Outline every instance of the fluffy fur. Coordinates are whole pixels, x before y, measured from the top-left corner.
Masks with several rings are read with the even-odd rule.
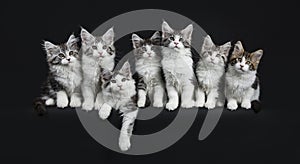
[[[35,102],[35,110],[41,115],[45,113],[46,109],[44,105],[56,105],[60,108],[64,108],[69,105],[72,107],[81,107],[80,86],[82,79],[81,67],[77,44],[78,40],[74,35],[71,35],[66,43],[58,45],[56,45],[48,41],[44,41],[44,46],[47,56],[47,60],[49,68],[49,71],[47,80],[42,87],[42,92],[41,96]],[[68,102],[70,97],[70,103]]]
[[[255,101],[259,103],[259,98],[260,90],[258,78],[256,75],[257,71],[258,65],[263,54],[263,50],[258,50],[252,53],[246,52],[243,47],[241,42],[239,40],[235,45],[230,61],[228,68],[228,70],[225,75],[226,82],[225,89],[225,93],[227,101],[227,108],[231,110],[235,110],[238,108],[238,104],[242,104],[240,106],[246,109],[251,109],[251,102]],[[256,110],[258,109],[253,109]]]
[[[110,71],[104,70],[102,78],[102,82],[103,99],[105,103],[100,107],[99,114],[100,118],[105,119],[109,116],[112,108],[114,108],[122,113],[123,113],[123,118],[122,125],[120,133],[119,142],[119,146],[122,151],[127,151],[130,147],[130,137],[131,137],[134,124],[138,111],[136,104],[136,96],[135,81],[132,77],[129,63],[125,62],[121,69],[112,73]]]
[[[144,107],[146,103],[146,97],[149,96],[152,101],[152,105],[155,107],[163,107],[164,85],[162,77],[161,62],[161,46],[160,48],[161,38],[160,34],[157,30],[150,39],[141,39],[138,35],[134,34],[132,36],[132,41],[134,49],[135,61],[135,67],[139,77],[138,84],[138,101],[137,103],[138,107]]]
[[[199,88],[197,88],[196,101],[196,106],[201,107],[205,106],[206,108],[211,109],[215,108],[216,105],[223,106],[225,101],[224,94],[224,79],[225,67],[230,48],[232,47],[230,42],[225,43],[225,44],[220,46],[216,46],[208,34],[205,38],[203,43],[200,57],[202,58],[199,61],[196,69],[196,73],[199,84]],[[206,96],[208,98],[205,100]]]
[[[194,89],[197,82],[195,76],[193,72],[193,61],[191,57],[192,56],[190,46],[191,48],[191,42],[193,27],[192,25],[189,25],[184,29],[180,31],[173,30],[168,24],[165,20],[162,24],[162,44],[163,42],[162,55],[163,57],[161,62],[165,79],[168,98],[168,101],[165,107],[169,110],[173,110],[177,108],[179,104],[179,96],[181,96],[181,107],[185,108],[189,108],[193,107],[195,103],[194,98]]]
[[[82,44],[82,49],[83,53],[82,60],[83,80],[82,87],[82,92],[84,100],[82,105],[82,109],[88,111],[94,108],[99,109],[103,103],[101,99],[101,92],[99,92],[99,81],[101,74],[101,69],[106,69],[112,71],[114,67],[115,49],[113,44],[114,42],[114,32],[112,27],[102,36],[94,36],[86,30],[82,28],[81,32]]]

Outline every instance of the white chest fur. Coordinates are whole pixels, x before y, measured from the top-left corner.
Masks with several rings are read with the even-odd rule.
[[[203,63],[200,61],[198,64],[196,72],[198,80],[201,85],[202,88],[206,90],[209,90],[213,88],[217,88],[219,85],[221,81],[224,74],[224,67],[220,66],[208,66]]]

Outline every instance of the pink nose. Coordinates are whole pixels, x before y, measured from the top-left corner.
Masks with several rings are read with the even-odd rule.
[[[99,54],[101,57],[103,53],[101,52],[99,52]]]
[[[178,42],[174,42],[175,46],[176,45],[180,44]]]
[[[147,53],[149,57],[150,55],[151,57],[151,53]]]

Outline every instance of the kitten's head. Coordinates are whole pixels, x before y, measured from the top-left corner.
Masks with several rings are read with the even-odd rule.
[[[81,30],[81,34],[82,44],[84,48],[83,50],[85,55],[91,56],[97,59],[100,59],[108,57],[110,58],[115,56],[114,39],[114,31],[112,26],[104,35],[100,36],[94,36],[88,32],[88,31],[83,28]]]
[[[233,67],[237,72],[244,73],[249,72],[256,71],[258,67],[258,65],[263,54],[263,50],[261,50],[261,49],[251,53],[244,51],[244,49],[241,42],[239,41],[235,44],[234,49],[230,58],[230,64],[229,66]]]
[[[140,38],[137,34],[132,34],[132,42],[135,56],[139,58],[142,58],[150,60],[156,57],[159,53],[161,38],[160,34],[157,30],[150,39],[144,39]]]
[[[216,65],[225,66],[225,64],[227,61],[228,54],[231,47],[231,42],[228,42],[222,45],[218,46],[214,44],[210,36],[208,35],[207,35],[204,40],[202,47],[201,56],[203,61],[209,65]]]
[[[128,61],[126,62],[125,62],[121,69],[117,71],[111,72],[107,70],[103,70],[102,75],[102,81],[103,83],[102,88],[111,90],[113,92],[122,92],[126,93],[127,91],[135,87],[135,81],[133,80],[130,65]]]
[[[167,22],[164,21],[162,24],[162,31],[163,45],[170,48],[178,51],[179,50],[192,47],[191,46],[191,42],[193,29],[193,25],[191,24],[189,25],[184,29],[180,31],[177,31],[173,29],[169,26]]]
[[[66,66],[71,65],[79,60],[79,56],[78,52],[79,50],[77,45],[78,39],[72,34],[69,38],[67,42],[63,44],[57,45],[54,44],[48,41],[44,41],[44,47],[46,51],[47,55],[47,60],[50,65],[61,65]]]

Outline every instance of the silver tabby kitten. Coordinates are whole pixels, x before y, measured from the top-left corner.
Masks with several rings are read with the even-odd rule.
[[[147,94],[152,102],[153,107],[163,107],[164,85],[162,77],[161,58],[161,46],[160,48],[161,38],[160,34],[157,30],[150,39],[141,39],[138,35],[134,34],[132,36],[132,43],[134,48],[135,64],[136,71],[138,74],[138,83],[137,87],[138,91],[138,101],[137,103],[138,107],[144,107],[146,102]]]
[[[188,25],[184,30],[178,31],[174,30],[164,21],[162,24],[162,45],[163,43],[162,54],[163,58],[161,62],[165,78],[168,100],[166,107],[169,110],[174,110],[178,107],[179,103],[179,96],[181,96],[181,107],[185,108],[189,108],[193,107],[195,103],[194,98],[194,89],[197,82],[193,70],[193,63],[191,49],[191,41],[193,28],[192,24]]]
[[[227,101],[227,108],[231,110],[235,110],[238,108],[238,104],[241,104],[241,107],[248,109],[253,108],[257,113],[260,109],[259,102],[259,96],[260,92],[259,81],[257,75],[257,69],[261,58],[263,54],[263,50],[258,50],[254,52],[250,53],[245,51],[240,40],[235,45],[234,49],[230,58],[230,62],[228,66],[228,69],[225,75],[225,93]]]
[[[119,146],[122,151],[127,151],[130,147],[130,137],[131,137],[134,124],[136,117],[137,117],[138,109],[136,105],[136,98],[135,81],[132,77],[130,65],[128,62],[125,62],[121,69],[117,71],[112,72],[105,70],[103,71],[102,82],[102,86],[103,98],[104,102],[99,111],[100,118],[105,119],[110,115],[112,107],[124,114],[123,117],[122,125],[120,133],[119,142]]]
[[[197,64],[196,73],[199,84],[199,88],[197,88],[196,99],[196,106],[201,107],[205,106],[206,108],[211,109],[215,108],[215,106],[223,106],[225,101],[224,90],[224,80],[225,68],[227,61],[228,54],[231,47],[231,42],[228,42],[223,45],[219,46],[215,45],[208,34],[204,39],[202,47],[200,56],[201,58]]]
[[[101,96],[101,92],[99,92],[99,81],[101,74],[101,68],[106,69],[112,71],[114,67],[115,49],[113,44],[114,42],[114,32],[112,27],[102,36],[94,36],[86,30],[82,28],[81,32],[82,44],[82,54],[83,52],[82,61],[83,79],[82,88],[82,92],[84,100],[82,105],[82,109],[87,111],[92,110],[94,107],[99,110],[102,104]]]
[[[45,114],[46,110],[44,105],[56,105],[60,108],[64,108],[69,105],[72,107],[81,107],[80,86],[82,79],[81,67],[77,44],[78,40],[74,35],[71,35],[66,43],[58,45],[56,45],[48,41],[44,41],[44,47],[47,54],[47,59],[49,70],[47,80],[42,87],[42,92],[41,96],[35,103],[35,110],[41,114]],[[69,97],[70,99],[70,105],[69,102]]]

